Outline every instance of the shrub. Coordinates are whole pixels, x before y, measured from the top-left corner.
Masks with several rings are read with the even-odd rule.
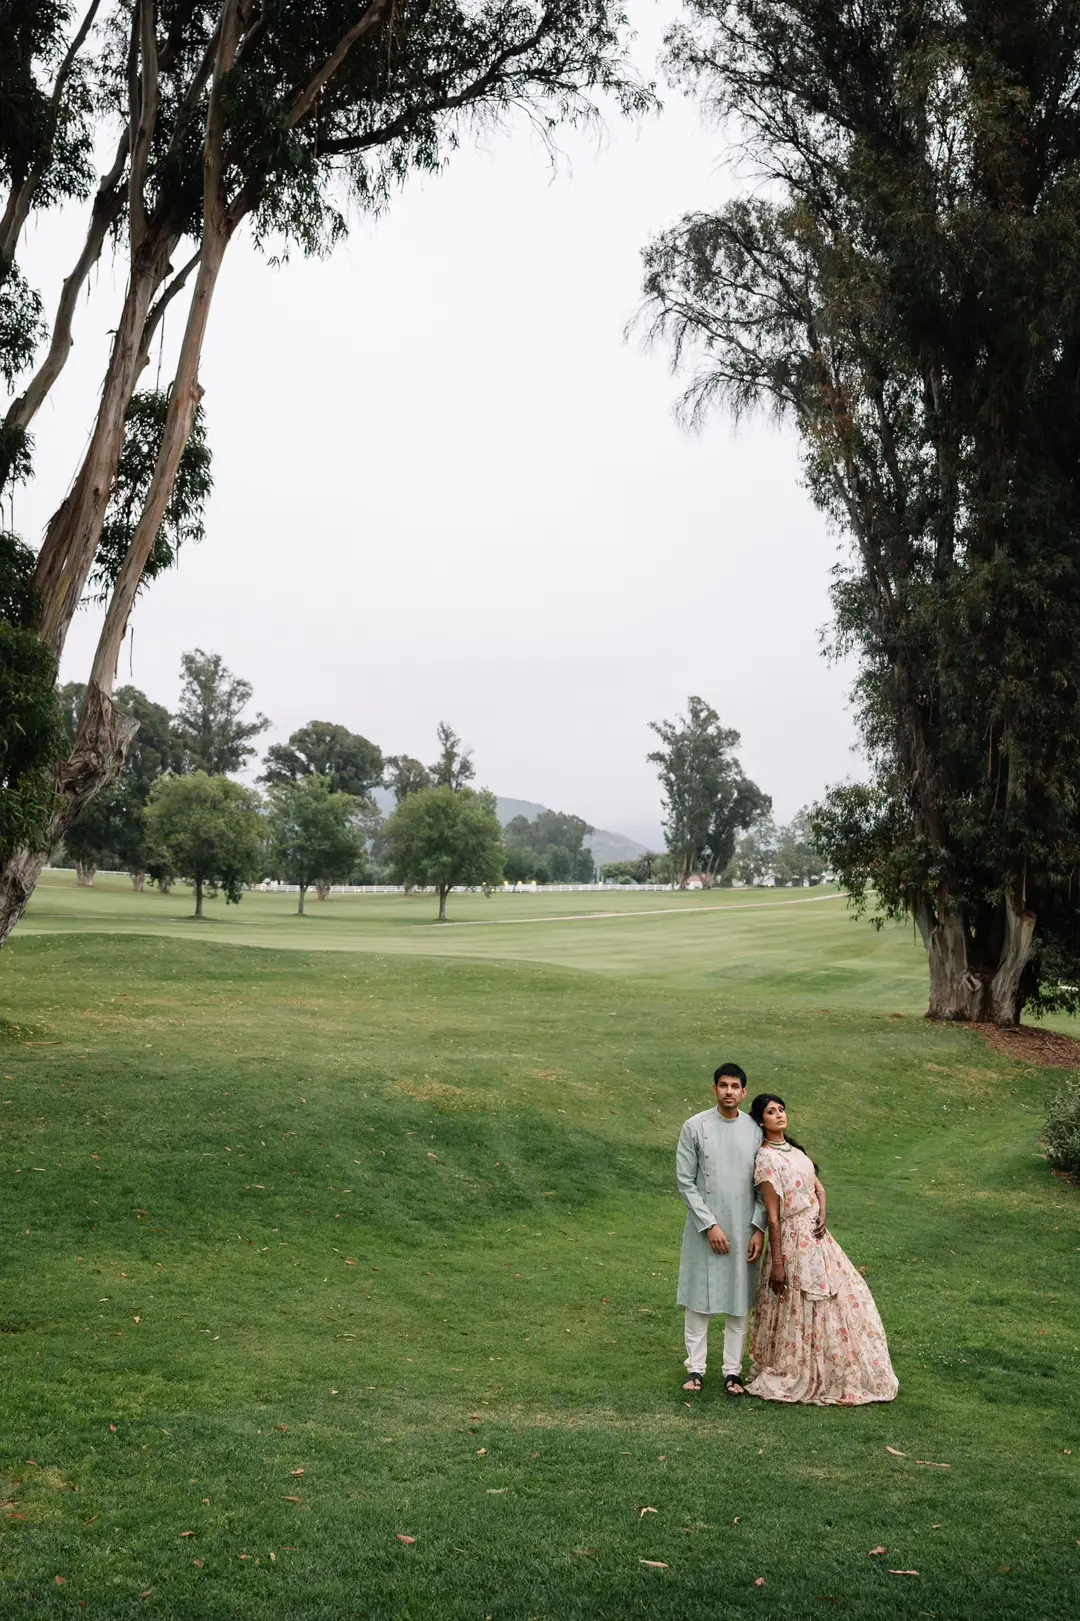
[[[1080,1176],[1080,1079],[1072,1078],[1048,1103],[1044,1137],[1050,1162],[1054,1167]]]

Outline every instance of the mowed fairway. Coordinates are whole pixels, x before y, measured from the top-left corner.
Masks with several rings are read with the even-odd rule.
[[[908,933],[850,923],[843,902],[818,892],[451,897],[452,928],[434,928],[432,897],[336,898],[296,920],[290,898],[254,895],[194,926],[187,893],[136,896],[118,879],[86,892],[50,874],[0,967],[4,1243],[1,1605],[4,1615],[422,1621],[712,1621],[715,1617],[1062,1618],[1080,1609],[1079,1190],[1049,1175],[1037,1145],[1044,1096],[1062,1080],[921,1019],[924,964]],[[753,1086],[782,1091],[830,1190],[830,1225],[876,1291],[902,1386],[895,1405],[851,1411],[790,1409],[724,1398],[714,1373],[700,1398],[684,1401],[675,1281],[683,1210],[673,1190],[672,1153],[681,1119],[711,1101],[710,1070],[728,1056],[745,1063]]]

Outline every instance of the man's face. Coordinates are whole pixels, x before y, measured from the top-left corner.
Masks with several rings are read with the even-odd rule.
[[[736,1076],[722,1076],[714,1084],[714,1092],[718,1106],[722,1112],[730,1113],[738,1110],[746,1095],[746,1088]]]

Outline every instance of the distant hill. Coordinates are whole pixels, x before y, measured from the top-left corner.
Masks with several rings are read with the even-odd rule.
[[[597,829],[583,841],[591,852],[598,867],[611,862],[629,860],[646,853],[646,846],[623,834]],[[499,795],[496,799],[497,814],[502,825],[506,825],[517,816],[522,816],[531,821],[548,808],[540,804]],[[394,799],[391,790],[377,789],[373,796],[383,815],[389,815],[394,810]]]

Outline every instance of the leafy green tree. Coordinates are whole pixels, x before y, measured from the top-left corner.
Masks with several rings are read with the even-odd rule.
[[[826,865],[816,843],[809,809],[804,807],[793,817],[792,821],[777,830],[773,852],[773,870],[777,882],[784,884],[820,883]]]
[[[710,883],[732,858],[738,833],[771,810],[771,799],[746,776],[734,753],[740,742],[739,732],[721,726],[718,714],[698,696],[688,698],[687,715],[676,720],[649,723],[663,745],[646,757],[658,767],[665,813],[665,833],[678,887],[685,888],[690,876],[699,869]]]
[[[426,767],[417,759],[404,755],[387,756],[385,762],[386,772],[383,785],[393,791],[396,805],[400,805],[408,795],[432,786],[431,777]]]
[[[470,750],[462,745],[461,740],[448,723],[440,722],[436,728],[440,751],[438,758],[427,770],[433,786],[445,786],[457,791],[474,778],[475,769]]]
[[[12,377],[35,349],[40,305],[16,274],[19,233],[32,211],[86,192],[94,152],[114,142],[88,211],[85,232],[49,325],[47,348],[5,414],[0,435],[0,487],[29,471],[31,427],[66,365],[82,294],[107,242],[120,246],[121,297],[109,307],[109,351],[78,466],[63,477],[35,566],[35,629],[58,659],[94,568],[127,434],[139,429],[130,405],[168,311],[179,334],[151,476],[138,512],[127,513],[128,549],[108,564],[107,601],[74,746],[57,775],[59,806],[49,823],[51,844],[121,769],[130,729],[112,701],[118,657],[137,595],[155,556],[203,393],[199,376],[203,344],[226,254],[238,234],[274,250],[319,253],[346,234],[348,218],[381,210],[410,175],[438,173],[466,133],[519,117],[552,140],[560,127],[595,119],[599,97],[631,113],[655,104],[627,59],[627,19],[612,0],[440,0],[405,19],[398,0],[320,0],[314,4],[130,0],[108,7],[96,29],[94,2],[81,18],[57,0],[36,8],[17,0],[0,21],[0,214],[4,224],[3,278],[11,297],[0,308],[6,376]],[[28,847],[0,861],[0,943],[21,916],[49,849]]]
[[[221,656],[196,649],[181,656],[183,682],[178,709],[173,721],[173,734],[181,750],[185,769],[215,775],[238,771],[256,751],[251,741],[271,724],[259,713],[250,721],[241,718],[254,692],[249,682],[232,674],[225,666]]]
[[[204,895],[224,892],[227,902],[239,903],[244,887],[258,880],[264,861],[263,827],[258,794],[225,776],[196,771],[184,776],[163,776],[154,783],[146,810],[147,842],[168,871],[191,882],[195,890],[195,917],[202,920]]]
[[[744,130],[755,168],[755,190],[715,212],[690,215],[648,248],[646,291],[657,326],[694,374],[685,405],[699,416],[715,400],[739,413],[758,405],[791,417],[801,434],[809,493],[853,544],[834,591],[836,647],[859,659],[856,700],[871,780],[833,790],[813,816],[816,842],[859,906],[914,918],[928,952],[931,1017],[1016,1023],[1026,1002],[1040,1009],[1080,1007],[1080,899],[1074,877],[1080,833],[1080,413],[1080,305],[1080,130],[1071,101],[1080,70],[1080,13],[1075,6],[992,0],[911,6],[902,0],[838,7],[825,0],[689,0],[690,21],[670,36],[670,63],[681,81]]]
[[[305,775],[296,780],[279,784],[270,789],[268,823],[269,863],[271,874],[299,886],[298,914],[303,915],[306,891],[314,884],[328,885],[347,879],[361,860],[362,834],[356,822],[360,803],[355,796],[334,790],[329,776]]]
[[[21,846],[45,841],[56,804],[52,767],[63,746],[62,713],[55,694],[57,660],[45,640],[29,627],[33,617],[33,595],[30,583],[34,555],[13,536],[0,531],[0,858],[12,856]]]
[[[121,570],[149,491],[160,449],[168,405],[168,393],[159,389],[137,392],[128,404],[124,441],[89,583],[99,601],[107,601]],[[204,537],[204,508],[212,487],[210,450],[207,439],[202,405],[196,409],[189,438],[180,457],[173,488],[141,577],[140,587],[146,586],[176,564],[182,545],[199,543]]]
[[[667,853],[647,852],[638,858],[605,864],[601,870],[601,877],[605,882],[648,883],[670,883],[672,879],[672,859]]]
[[[546,810],[530,820],[523,816],[514,817],[503,830],[506,853],[505,876],[512,881],[565,882],[592,882],[595,872],[595,863],[591,852],[584,844],[584,839],[595,830],[580,817]]]
[[[386,764],[380,748],[361,735],[352,733],[344,726],[320,721],[312,721],[291,734],[286,744],[272,744],[265,755],[262,781],[271,786],[298,781],[306,777],[316,776],[328,779],[333,791],[369,801],[373,789],[381,785]]]
[[[381,830],[394,880],[409,887],[435,887],[439,898],[438,921],[446,922],[446,901],[451,888],[460,885],[490,887],[503,879],[503,842],[493,794],[443,785],[408,794]]]

